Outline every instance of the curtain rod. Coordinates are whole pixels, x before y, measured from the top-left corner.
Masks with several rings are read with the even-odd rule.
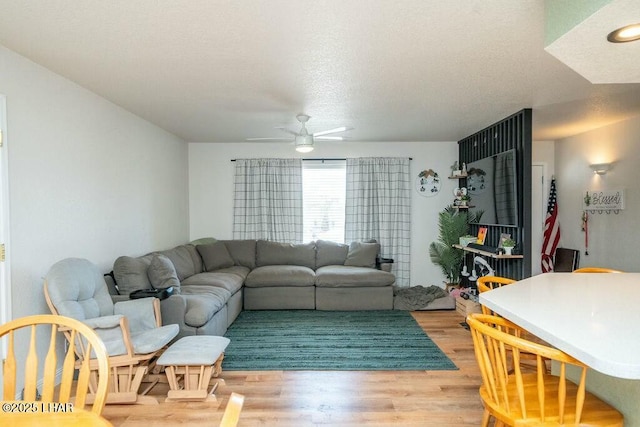
[[[348,159],[346,158],[303,158],[302,161],[345,161]],[[238,159],[231,159],[231,162],[234,162]],[[413,160],[413,158],[409,156],[409,160]]]

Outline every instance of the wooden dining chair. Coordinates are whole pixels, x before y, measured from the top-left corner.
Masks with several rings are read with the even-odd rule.
[[[497,276],[484,276],[478,278],[476,283],[477,283],[478,292],[481,293],[489,291],[493,289],[501,287],[501,286],[513,284],[516,281],[513,279]],[[496,314],[487,307],[481,304],[481,309],[484,314]]]
[[[484,276],[478,278],[477,285],[479,293],[486,292],[503,286],[510,285],[516,282],[516,280],[498,276]],[[535,355],[525,352],[521,352],[521,367],[528,369],[532,369],[536,366],[531,366],[531,361],[535,359]],[[530,340],[545,344],[543,341],[529,333],[530,332],[523,331],[523,337]],[[481,305],[482,313],[488,315],[494,315],[498,316],[498,314],[484,305]],[[550,372],[550,361],[545,360],[545,365],[547,368],[547,372]],[[509,372],[513,371],[515,362],[511,360]]]
[[[240,416],[244,401],[244,395],[233,392],[231,394],[221,421],[218,427],[233,427],[237,426]]]
[[[585,267],[574,270],[573,273],[623,273],[623,271],[608,268],[594,267]]]
[[[106,401],[109,384],[109,365],[107,352],[103,343],[94,330],[77,320],[59,315],[33,315],[10,321],[0,327],[0,337],[7,336],[7,355],[3,365],[4,377],[2,400],[13,400],[36,401],[38,396],[38,374],[42,371],[41,401],[55,403],[73,403],[74,408],[84,409],[89,388],[92,359],[97,366],[98,380],[91,411],[98,414],[102,412]],[[61,360],[60,384],[56,384],[58,364],[58,349],[63,347],[67,341],[61,332],[69,333],[71,338]],[[36,337],[48,332],[50,336],[46,352],[39,352]],[[24,389],[22,396],[18,396],[18,363],[24,363]],[[28,344],[28,350],[22,354],[26,354],[25,362],[19,362],[21,356],[16,355],[18,346],[22,343]],[[74,384],[76,365],[78,370],[77,379]]]
[[[482,377],[482,384],[479,391],[485,409],[481,426],[488,426],[491,416],[496,419],[495,425],[552,425],[575,426],[579,425],[600,426],[622,426],[624,421],[622,414],[614,408],[585,390],[587,366],[560,350],[526,340],[518,336],[522,330],[505,318],[477,313],[467,316],[473,340],[475,353]],[[509,357],[518,362],[523,351],[536,354],[537,368],[535,373],[523,373],[517,362],[513,374],[507,371]],[[554,375],[547,373],[543,363],[544,357],[558,362],[559,374]],[[567,378],[567,369],[569,365],[577,367],[578,379],[577,385]]]

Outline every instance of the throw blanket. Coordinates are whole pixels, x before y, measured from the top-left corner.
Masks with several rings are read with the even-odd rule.
[[[394,288],[394,308],[400,310],[418,310],[423,308],[436,299],[447,296],[447,294],[445,290],[437,286],[432,286],[424,287],[419,285],[419,286],[404,288]]]

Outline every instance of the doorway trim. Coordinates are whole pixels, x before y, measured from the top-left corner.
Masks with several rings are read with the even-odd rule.
[[[531,226],[532,248],[532,275],[541,273],[541,269],[540,265],[541,259],[541,250],[543,238],[544,223],[546,218],[546,207],[548,195],[548,164],[545,162],[532,162],[532,221]],[[541,181],[534,180],[533,174],[537,170],[541,170]],[[539,194],[540,199],[534,200],[535,194]]]

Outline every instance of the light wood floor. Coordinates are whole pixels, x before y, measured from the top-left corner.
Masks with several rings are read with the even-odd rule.
[[[103,415],[116,426],[139,427],[185,425],[192,426],[217,426],[231,391],[246,395],[239,426],[267,426],[290,427],[324,426],[357,427],[361,426],[478,426],[481,420],[482,408],[478,393],[480,379],[474,356],[470,333],[460,325],[464,318],[454,311],[437,312],[413,312],[414,316],[427,333],[458,367],[457,371],[386,371],[370,372],[320,371],[272,371],[268,372],[222,371],[223,380],[216,392],[217,402],[206,403],[184,402],[165,403],[162,395],[166,393],[166,385],[160,383],[149,393],[160,398],[160,405],[106,405]]]

